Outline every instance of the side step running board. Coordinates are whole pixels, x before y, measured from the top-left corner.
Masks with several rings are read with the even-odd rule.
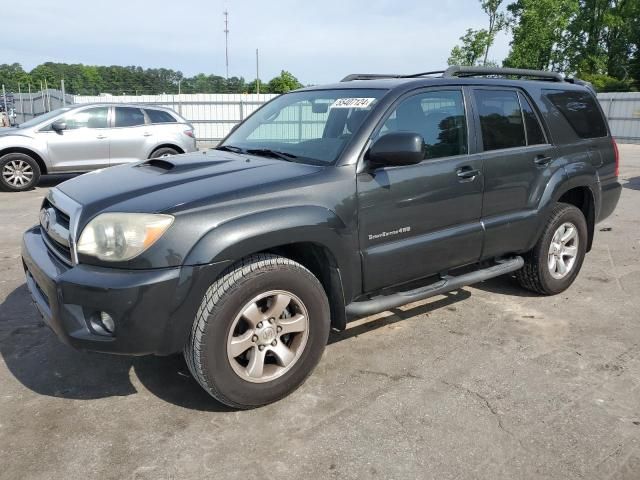
[[[518,270],[524,265],[524,260],[520,255],[512,258],[501,260],[495,265],[458,276],[448,276],[430,285],[412,290],[373,298],[369,300],[354,302],[346,306],[346,312],[349,317],[359,317],[371,315],[407,304],[422,300],[495,277]]]

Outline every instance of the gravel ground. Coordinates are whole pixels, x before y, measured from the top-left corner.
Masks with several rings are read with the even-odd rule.
[[[543,298],[519,289],[509,278],[501,278],[350,324],[348,330],[333,337],[318,368],[302,388],[278,404],[247,412],[230,411],[209,398],[190,376],[181,356],[129,358],[77,352],[59,342],[38,317],[26,290],[19,255],[20,234],[36,220],[43,194],[61,179],[49,177],[41,188],[22,194],[0,193],[0,222],[3,232],[0,262],[0,479],[79,479],[270,478],[493,479],[536,478],[639,479],[640,472],[640,146],[621,146],[623,197],[614,215],[598,226],[594,246],[574,287],[557,297]]]

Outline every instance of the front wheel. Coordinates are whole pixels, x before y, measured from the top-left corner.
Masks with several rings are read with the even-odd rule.
[[[205,390],[222,403],[235,408],[252,408],[276,401],[292,392],[301,385],[319,361],[327,341],[330,327],[329,305],[323,287],[315,276],[303,266],[287,258],[269,254],[262,254],[249,257],[228,269],[207,291],[199,309],[184,354],[191,373]]]
[[[40,178],[41,172],[37,162],[31,156],[21,153],[8,153],[0,158],[0,190],[15,192],[29,190],[36,186]]]
[[[573,283],[581,268],[585,256],[588,237],[586,220],[582,212],[573,205],[559,203],[554,208],[543,232],[535,247],[525,257],[525,266],[515,274],[518,280],[524,288],[546,295],[551,295],[559,293],[565,290]]]

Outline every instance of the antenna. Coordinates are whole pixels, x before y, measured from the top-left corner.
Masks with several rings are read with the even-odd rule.
[[[229,15],[227,10],[226,9],[223,13],[224,17],[225,29],[224,28],[225,38],[225,47],[226,69],[226,78],[228,81],[229,77],[229,65],[228,42],[229,31],[228,26],[228,15]]]

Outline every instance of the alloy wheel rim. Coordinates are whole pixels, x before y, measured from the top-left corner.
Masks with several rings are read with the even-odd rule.
[[[29,184],[33,179],[34,173],[30,164],[23,160],[13,160],[6,163],[3,168],[2,175],[5,182],[14,187],[22,187]]]
[[[242,308],[230,328],[226,346],[228,359],[235,373],[244,380],[254,383],[263,383],[275,380],[290,370],[298,361],[307,344],[309,329],[308,311],[300,299],[290,292],[278,290],[263,293],[255,297]]]
[[[566,222],[559,226],[552,238],[548,254],[548,268],[551,275],[554,279],[560,279],[564,278],[571,273],[575,265],[578,253],[579,238],[577,227],[572,223]]]

